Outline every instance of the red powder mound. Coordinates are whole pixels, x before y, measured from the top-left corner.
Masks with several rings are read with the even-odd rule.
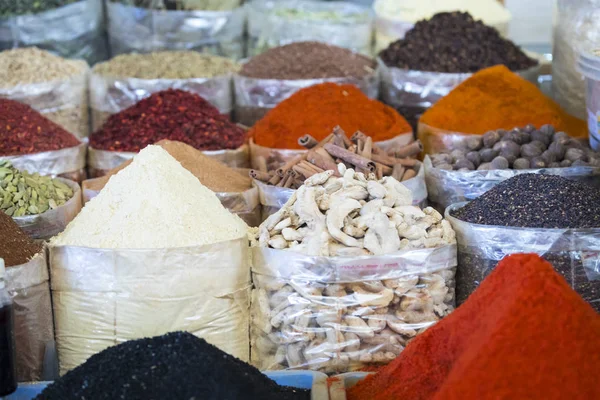
[[[550,264],[537,256],[520,254],[506,257],[464,304],[449,316],[414,340],[396,360],[348,391],[348,400],[431,399],[435,400],[506,399],[600,399],[600,387],[597,376],[600,359],[600,316],[574,292]]]

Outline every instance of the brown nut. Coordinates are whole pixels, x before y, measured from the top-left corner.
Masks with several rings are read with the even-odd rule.
[[[522,130],[525,132],[529,133],[533,132],[536,128],[533,124],[527,124]]]
[[[500,142],[500,135],[498,131],[489,131],[483,135],[483,145],[487,148],[492,148],[499,140]]]
[[[587,156],[583,150],[576,148],[569,148],[568,150],[567,148],[565,155],[565,159],[569,160],[573,162],[580,160],[583,161],[587,161]]]
[[[483,146],[483,138],[480,136],[473,136],[468,138],[466,142],[467,146],[468,149],[472,151],[476,151],[482,148]]]
[[[531,141],[538,141],[545,144],[545,147],[549,145],[551,141],[551,137],[541,132],[536,130],[537,131],[533,131],[530,135],[531,139]]]
[[[537,146],[533,144],[529,143],[530,144],[525,144],[520,147],[520,152],[521,156],[527,158],[531,158],[539,156],[543,153],[543,150],[541,149]]]
[[[492,169],[506,169],[509,167],[509,163],[507,159],[501,156],[497,156],[491,163],[491,164]]]
[[[491,163],[481,163],[477,169],[478,170],[491,170],[492,168]]]
[[[550,151],[557,155],[557,159],[563,159],[566,151],[566,147],[560,143],[558,142],[551,142],[548,148],[548,151]]]
[[[465,153],[461,150],[460,150],[456,149],[458,150],[453,150],[450,154],[450,155],[452,158],[453,162],[456,162],[461,159],[465,157]]]
[[[568,160],[564,160],[560,162],[560,166],[564,168],[565,167],[570,167],[572,163],[572,161]]]
[[[520,170],[525,169],[529,169],[530,167],[530,160],[525,158],[517,158],[513,163],[513,169],[517,169]]]
[[[475,167],[479,166],[481,162],[481,157],[478,151],[472,151],[468,153],[467,152],[466,158],[473,163]]]
[[[545,161],[548,165],[552,163],[555,163],[558,159],[557,155],[553,151],[547,150],[543,152],[541,156]]]
[[[547,125],[544,125],[539,129],[542,133],[551,138],[552,138],[555,132],[555,128],[551,125],[549,124],[545,124]]]
[[[530,164],[531,168],[545,168],[547,165],[543,158],[541,157],[535,157],[531,159]]]
[[[563,145],[569,142],[570,138],[566,133],[561,131],[562,132],[556,132],[553,136],[553,137],[552,141],[561,143]]]
[[[472,162],[465,158],[463,158],[459,160],[454,164],[454,169],[457,170],[464,169],[471,170],[475,170],[475,166]]]
[[[488,163],[486,162],[491,162],[499,153],[500,152],[492,149],[481,149],[479,153],[481,158],[481,162]]]

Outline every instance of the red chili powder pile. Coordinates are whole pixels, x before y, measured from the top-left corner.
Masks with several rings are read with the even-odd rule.
[[[159,92],[114,115],[110,116],[101,129],[93,134],[90,139],[90,144],[92,148],[103,150],[137,152],[144,148],[161,140],[166,139],[183,142],[199,150],[237,149],[246,141],[246,133],[243,129],[231,122],[207,101],[200,96],[184,91],[171,89]]]
[[[268,112],[262,119],[255,124],[250,133],[256,144],[267,147],[285,149],[304,149],[297,142],[298,138],[309,133],[318,140],[322,140],[330,134],[335,127],[339,125],[343,130],[350,134],[358,130],[372,137],[374,141],[383,141],[404,133],[412,132],[412,129],[406,120],[392,108],[378,101],[369,98],[353,85],[340,85],[332,83],[323,83],[300,90]]]
[[[46,118],[29,106],[12,100],[4,99],[0,99],[0,154],[5,156],[29,154],[62,149],[76,146],[80,144],[79,140],[70,133],[58,125]]]
[[[600,387],[597,376],[600,359],[600,317],[566,282],[548,263],[536,255],[519,254],[506,257],[461,307],[411,342],[396,360],[348,391],[348,400],[379,400],[402,399],[418,400],[513,399],[600,399]]]

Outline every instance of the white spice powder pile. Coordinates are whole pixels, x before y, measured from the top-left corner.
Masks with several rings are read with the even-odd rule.
[[[67,227],[65,231],[51,241],[54,246],[67,245],[97,248],[133,248],[137,249],[182,247],[202,245],[245,237],[248,228],[241,219],[224,208],[219,200],[213,192],[201,184],[197,178],[161,147],[152,145],[145,148],[135,157],[130,165],[112,177],[98,196],[88,202],[78,215]]]

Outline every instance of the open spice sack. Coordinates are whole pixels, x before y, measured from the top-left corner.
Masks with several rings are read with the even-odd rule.
[[[235,101],[235,121],[251,127],[269,111],[301,89],[327,82],[354,85],[368,97],[374,99],[378,98],[379,84],[375,61],[370,58],[343,48],[319,42],[310,41],[292,43],[274,48],[252,58],[243,64],[238,74],[234,75]],[[304,99],[304,103],[311,103],[312,99]],[[299,108],[306,109],[307,104]]]
[[[164,139],[175,140],[185,143],[232,167],[244,168],[248,166],[249,157],[246,142],[247,135],[245,129],[233,123],[216,108],[199,95],[181,90],[169,89],[154,94],[119,112],[110,116],[102,128],[91,135],[88,153],[88,169],[91,177],[101,176],[130,159],[143,148]]]
[[[197,150],[190,146],[180,142],[165,140],[161,140],[155,144],[162,147],[184,167],[197,177],[200,182],[215,193],[225,208],[237,215],[250,226],[258,226],[261,221],[261,210],[258,198],[258,189],[252,187],[252,182],[245,170],[240,172],[204,155],[201,151]],[[111,177],[131,164],[131,160],[125,162],[118,167],[109,171],[105,176],[84,181],[82,185],[84,203],[97,196],[107,183]]]
[[[457,301],[460,305],[475,289],[505,255],[528,252],[534,252],[552,263],[555,269],[564,277],[568,284],[598,311],[600,311],[600,259],[598,250],[600,243],[600,213],[596,210],[600,193],[596,187],[552,175],[522,174],[505,181],[470,203],[460,203],[450,206],[445,214],[456,232],[458,247]]]
[[[46,348],[54,339],[54,329],[46,254],[42,244],[35,242],[24,233],[9,216],[0,211],[0,257],[3,261],[6,268],[5,280],[7,284],[6,288],[13,301],[15,311],[14,316],[17,378],[19,382],[28,382],[41,380],[43,371]]]
[[[253,282],[251,329],[252,361],[261,369],[312,369],[330,373],[351,371],[372,364],[384,364],[393,360],[413,338],[452,311],[454,307],[454,279],[456,263],[455,236],[450,224],[431,208],[422,209],[412,205],[412,193],[391,176],[378,181],[339,164],[341,177],[333,176],[333,171],[322,172],[309,178],[280,210],[260,225],[253,251]]]
[[[88,77],[89,67],[84,61],[63,59],[43,50],[35,48],[24,48],[7,50],[0,52],[0,97],[17,101],[28,105],[79,138],[87,137],[89,129],[88,102]]]
[[[224,115],[229,115],[233,109],[232,74],[238,70],[238,64],[226,58],[189,51],[160,51],[147,54],[123,54],[93,67],[90,79],[90,105],[92,112],[92,127],[94,131],[100,129],[108,117],[129,107],[154,93],[169,89],[179,89],[200,95],[214,106]]]
[[[245,13],[241,6],[241,0],[228,1],[210,2],[211,3],[183,0],[165,2],[153,0],[113,0],[106,3],[108,33],[112,54],[145,53],[161,50],[187,50],[213,54],[238,59],[244,57],[244,47]]]
[[[188,331],[242,360],[249,360],[248,316],[250,277],[247,226],[240,218],[226,210],[217,197],[165,150],[158,146],[149,146],[135,156],[132,163],[111,178],[101,192],[89,201],[64,232],[50,241],[50,263],[57,346],[61,374],[79,365],[92,355],[110,346],[129,340],[180,330]]]

